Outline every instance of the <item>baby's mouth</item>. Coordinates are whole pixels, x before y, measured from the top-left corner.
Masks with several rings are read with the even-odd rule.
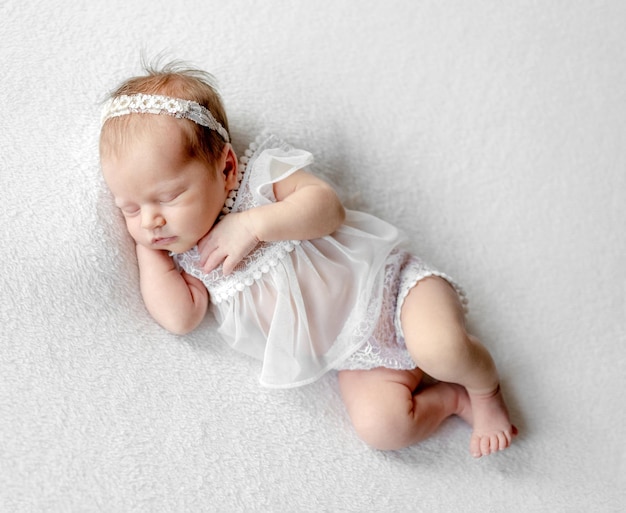
[[[177,236],[173,236],[169,237],[154,237],[151,242],[152,245],[157,247],[169,245],[177,240]]]

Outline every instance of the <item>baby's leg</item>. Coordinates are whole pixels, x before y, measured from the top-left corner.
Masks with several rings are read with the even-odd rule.
[[[340,371],[339,376],[340,389],[346,407],[357,433],[368,445],[381,450],[396,450],[416,443],[431,435],[444,419],[455,414],[462,416],[466,421],[471,422],[471,410],[468,397],[463,387],[448,383],[441,383],[428,387],[414,396],[414,392],[420,382],[423,373],[417,369],[413,371],[404,371],[380,368],[369,370]]]
[[[479,457],[508,447],[517,431],[510,421],[509,416],[499,385],[498,375],[494,362],[486,348],[474,337],[467,335],[463,309],[457,294],[447,281],[434,277],[420,281],[411,291],[404,302],[401,312],[401,321],[408,350],[418,366],[431,376],[441,381],[460,384],[467,389],[471,403],[473,422],[473,431],[470,447],[472,456]]]

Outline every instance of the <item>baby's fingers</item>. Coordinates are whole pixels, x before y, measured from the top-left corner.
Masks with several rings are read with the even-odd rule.
[[[203,268],[205,264],[211,251],[208,246],[208,236],[206,236],[200,240],[197,245],[200,258],[199,263]]]
[[[232,273],[237,263],[238,262],[233,262],[233,258],[227,257],[223,262],[222,269],[223,275],[226,276]]]
[[[219,248],[212,251],[207,252],[206,256],[201,256],[200,263],[204,272],[209,273],[215,269],[227,258],[227,254],[219,250]]]

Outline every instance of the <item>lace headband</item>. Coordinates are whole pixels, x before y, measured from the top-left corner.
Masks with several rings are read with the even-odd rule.
[[[166,114],[178,118],[188,119],[200,125],[215,131],[227,142],[229,142],[229,135],[225,128],[219,123],[208,109],[194,101],[159,95],[135,94],[133,95],[121,95],[107,101],[103,108],[101,120],[102,125],[108,119],[135,113]]]

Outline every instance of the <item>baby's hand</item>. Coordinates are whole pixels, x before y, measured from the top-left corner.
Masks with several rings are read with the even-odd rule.
[[[235,267],[259,242],[246,218],[246,212],[228,214],[209,231],[198,243],[198,247],[200,254],[200,264],[205,272],[209,273],[223,263],[223,275],[231,274]]]

